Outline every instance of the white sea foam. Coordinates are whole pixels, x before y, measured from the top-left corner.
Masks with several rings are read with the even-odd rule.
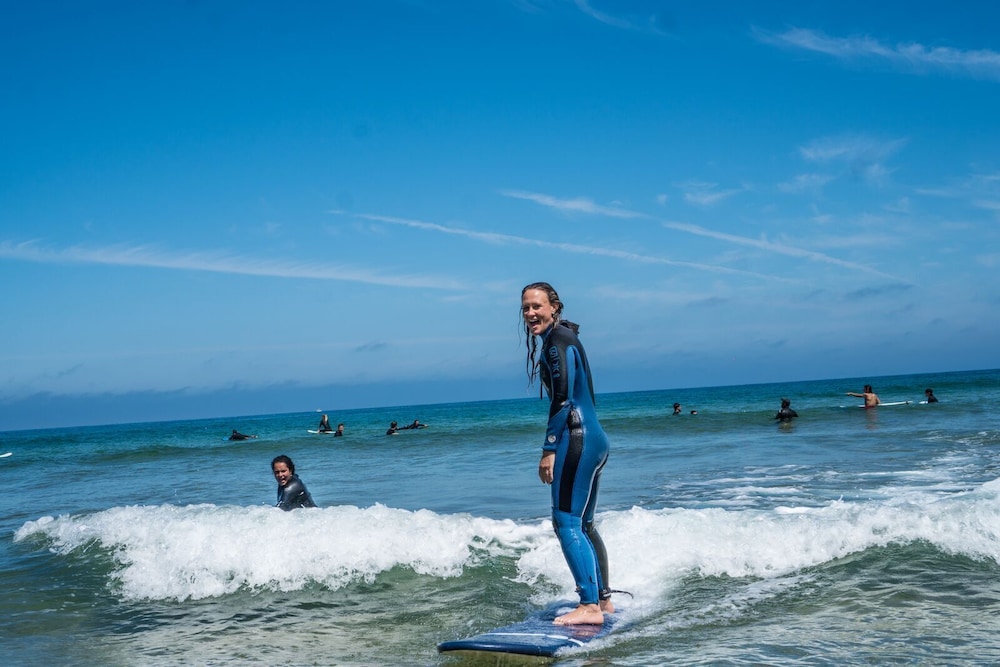
[[[518,581],[540,585],[539,597],[572,597],[573,584],[548,521],[520,524],[511,521],[395,509],[379,505],[363,508],[344,506],[285,513],[273,508],[201,505],[120,507],[89,515],[48,517],[26,523],[15,533],[15,541],[44,537],[53,551],[66,554],[96,544],[117,562],[112,587],[126,599],[196,599],[228,594],[240,589],[295,590],[314,582],[335,589],[360,581],[373,581],[378,575],[398,567],[432,577],[457,577],[466,569],[502,556],[517,559]],[[947,552],[1000,562],[1000,479],[971,490],[946,496],[910,493],[887,500],[860,502],[835,501],[821,507],[789,506],[766,510],[692,509],[630,510],[599,515],[599,523],[612,563],[613,587],[635,592],[638,606],[667,594],[684,577],[696,575],[774,579],[878,546],[924,540]]]

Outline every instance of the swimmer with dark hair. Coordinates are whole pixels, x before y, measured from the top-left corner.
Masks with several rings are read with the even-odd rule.
[[[866,384],[863,389],[863,393],[847,392],[846,395],[855,397],[864,398],[864,408],[872,408],[877,407],[880,403],[879,397],[875,394],[871,385],[870,384]]]
[[[315,504],[304,484],[295,473],[295,466],[291,459],[284,455],[279,455],[272,460],[271,465],[273,474],[278,485],[276,506],[283,510],[288,511],[299,508],[315,508]]]
[[[790,400],[786,398],[781,398],[781,406],[774,418],[782,422],[789,422],[794,418],[799,417],[796,411],[790,407]]]

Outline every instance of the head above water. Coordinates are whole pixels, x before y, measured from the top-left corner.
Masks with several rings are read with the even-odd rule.
[[[271,463],[272,472],[276,464],[281,463],[287,467],[291,474],[294,474],[295,470],[294,464],[288,456],[284,455],[279,455],[274,458]]]
[[[786,408],[790,407],[790,400],[786,398],[782,398],[781,401],[781,406],[782,408]]]

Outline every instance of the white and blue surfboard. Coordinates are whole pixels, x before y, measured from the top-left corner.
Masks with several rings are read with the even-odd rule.
[[[563,602],[549,607],[528,617],[525,621],[466,638],[439,643],[437,648],[440,653],[457,655],[490,653],[551,658],[564,649],[580,648],[595,640],[608,635],[618,626],[621,618],[618,614],[606,614],[603,625],[577,625],[561,626],[552,624],[555,617],[576,607],[576,602]]]

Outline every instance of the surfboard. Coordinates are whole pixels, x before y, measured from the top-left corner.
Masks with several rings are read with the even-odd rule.
[[[883,402],[879,403],[876,407],[889,407],[894,406],[911,404],[911,401],[898,401],[894,402]],[[857,406],[861,408],[867,407],[864,405]]]
[[[312,429],[308,429],[307,432],[312,434],[331,435],[335,434],[336,432],[335,430],[327,431],[321,431]]]
[[[12,452],[6,452],[8,453],[0,454],[0,458],[6,458],[12,456]]]
[[[621,614],[606,614],[603,625],[582,625],[560,626],[553,624],[554,618],[575,608],[576,602],[561,602],[534,614],[521,622],[469,637],[440,643],[437,647],[439,654],[481,656],[488,654],[504,654],[545,658],[555,657],[558,652],[565,649],[580,648],[595,640],[606,636],[621,626]]]

